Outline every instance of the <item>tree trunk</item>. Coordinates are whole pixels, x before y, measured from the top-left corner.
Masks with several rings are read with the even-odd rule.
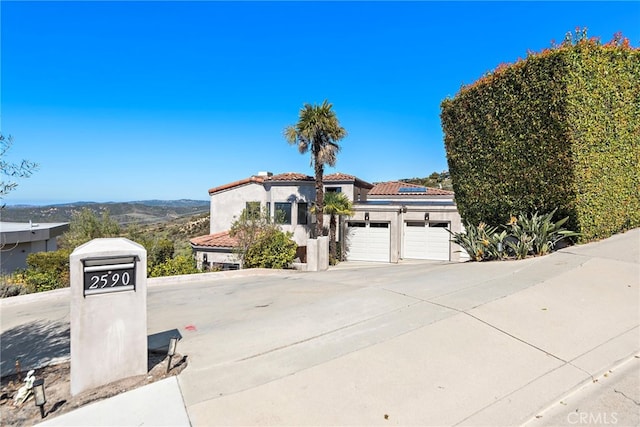
[[[324,202],[323,179],[323,164],[316,159],[314,160],[315,172],[315,178],[316,200],[316,238],[323,236]]]
[[[336,216],[332,214],[330,217],[330,235],[329,248],[330,260],[336,260]]]

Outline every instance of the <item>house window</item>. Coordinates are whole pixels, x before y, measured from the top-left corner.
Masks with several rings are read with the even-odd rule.
[[[342,192],[342,188],[340,187],[326,187],[326,192],[333,192],[338,193]]]
[[[275,206],[275,218],[277,222],[284,224],[291,224],[291,203],[285,202],[276,202],[274,208]]]
[[[307,203],[303,202],[299,202],[297,205],[297,223],[300,224],[305,225],[308,223],[307,212]]]
[[[250,219],[258,219],[260,216],[260,202],[256,201],[252,201],[250,202],[246,202],[246,208],[247,218]]]

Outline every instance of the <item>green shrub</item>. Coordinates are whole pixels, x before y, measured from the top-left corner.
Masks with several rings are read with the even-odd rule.
[[[25,277],[26,283],[28,287],[31,292],[43,292],[65,287],[57,276],[48,272],[44,272],[29,270],[25,271]]]
[[[200,273],[196,266],[196,261],[190,256],[179,255],[174,258],[166,260],[165,262],[155,265],[149,268],[148,275],[150,277],[160,277],[178,275]]]
[[[175,250],[174,244],[172,240],[165,238],[161,238],[154,241],[147,250],[148,263],[152,266],[160,264],[165,263],[173,258]]]
[[[69,259],[70,251],[66,249],[49,252],[40,252],[29,254],[26,261],[27,267],[20,275],[31,292],[41,292],[70,286],[69,265]]]
[[[278,212],[273,220],[265,208],[256,216],[256,211],[250,212],[246,209],[234,221],[230,230],[230,235],[236,239],[238,243],[234,251],[242,262],[243,268],[288,268],[296,257],[297,245],[291,238],[293,234],[282,232],[279,225],[284,218]]]
[[[458,208],[464,221],[471,223],[505,224],[514,211],[529,214],[535,212],[548,213],[556,209],[559,216],[568,218],[566,226],[579,232],[583,241],[607,237],[617,232],[640,226],[640,121],[637,116],[640,109],[640,50],[630,46],[627,40],[618,35],[604,46],[594,39],[587,39],[585,30],[574,35],[569,34],[561,45],[532,54],[512,65],[501,65],[471,85],[462,88],[454,98],[443,100],[441,115],[448,161]],[[527,244],[523,239],[518,245],[522,252]]]
[[[297,244],[292,239],[292,234],[283,232],[276,229],[269,229],[258,235],[254,243],[250,246],[245,254],[244,263],[244,268],[269,268],[280,269],[289,268],[296,256]]]

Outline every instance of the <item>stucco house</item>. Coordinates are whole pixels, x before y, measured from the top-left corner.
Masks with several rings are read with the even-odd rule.
[[[397,182],[391,182],[374,185],[351,175],[341,173],[327,174],[323,179],[325,192],[342,192],[353,202],[355,213],[352,218],[343,218],[339,225],[338,232],[340,243],[348,260],[395,262],[404,258],[447,260],[458,261],[457,246],[449,242],[450,236],[446,230],[461,231],[460,217],[455,206],[452,192]],[[310,208],[315,198],[315,181],[313,176],[291,172],[274,175],[268,172],[261,172],[256,175],[210,189],[210,234],[193,238],[190,242],[200,267],[240,268],[240,262],[232,250],[236,243],[229,233],[231,225],[244,209],[255,210],[266,209],[273,218],[278,210],[284,214],[283,231],[291,232],[299,247],[304,248],[315,227],[315,217],[310,214]],[[304,249],[300,253],[304,258]]]
[[[53,251],[57,250],[57,236],[59,236],[69,229],[69,223],[32,223],[0,222],[0,271],[4,274],[9,274],[18,269],[27,267],[26,260],[28,255],[32,253]]]

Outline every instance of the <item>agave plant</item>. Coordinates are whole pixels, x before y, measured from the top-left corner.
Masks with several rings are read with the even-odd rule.
[[[464,232],[456,233],[452,233],[452,241],[460,246],[468,253],[471,260],[476,261],[480,261],[493,258],[493,253],[496,249],[491,236],[496,235],[497,227],[489,226],[482,222],[477,226],[466,223]]]
[[[566,238],[579,236],[579,233],[564,229],[562,226],[567,222],[568,216],[556,222],[553,222],[553,217],[557,209],[555,209],[551,212],[546,214],[540,215],[536,212],[529,218],[520,214],[516,220],[513,216],[507,227],[511,229],[511,234],[521,243],[518,243],[520,252],[524,250],[524,242],[530,242],[530,252],[535,255],[545,255],[551,252],[559,241]]]
[[[535,237],[523,232],[518,234],[517,236],[512,236],[513,238],[508,239],[507,244],[510,253],[517,259],[523,259],[527,257],[532,250]]]

